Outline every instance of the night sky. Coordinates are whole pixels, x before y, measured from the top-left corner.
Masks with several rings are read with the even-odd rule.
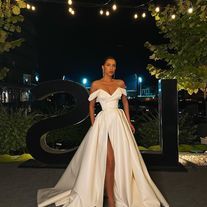
[[[38,70],[40,74],[40,80],[43,81],[57,79],[61,79],[64,74],[70,79],[78,81],[83,77],[87,77],[90,81],[101,78],[102,73],[101,66],[104,57],[111,55],[117,59],[117,65],[116,78],[127,79],[125,78],[136,73],[143,76],[148,84],[154,83],[155,79],[151,78],[146,68],[148,61],[149,51],[144,46],[144,42],[149,41],[152,43],[160,43],[162,39],[158,32],[153,19],[147,14],[147,18],[136,20],[133,19],[133,14],[135,10],[132,9],[120,8],[109,17],[104,17],[99,15],[99,8],[92,8],[76,7],[76,16],[71,16],[68,11],[68,5],[64,4],[39,2],[34,4],[38,7],[35,13],[27,12],[27,16],[32,22],[37,33],[37,39],[36,37],[38,56]],[[143,6],[137,11],[140,15],[145,11]],[[106,2],[104,1],[88,1],[91,2]],[[138,5],[140,1],[134,1]]]

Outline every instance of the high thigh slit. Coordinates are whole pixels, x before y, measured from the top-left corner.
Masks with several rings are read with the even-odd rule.
[[[113,183],[112,183],[113,185],[111,190],[113,191],[111,192],[112,194],[113,199],[115,199],[114,196],[115,198],[114,191],[114,177],[115,163],[114,152],[110,139],[109,135],[108,133],[107,148],[107,152],[106,165],[105,180],[105,185],[107,185],[107,179],[110,179],[106,177],[108,176],[112,177],[111,176],[113,176]],[[108,161],[111,162],[110,160],[109,159],[112,159],[113,161],[112,172],[110,173],[110,175],[109,174],[107,175],[108,170],[107,167],[111,167],[110,168],[112,167],[109,165],[112,165],[108,163]],[[109,188],[108,186],[104,186],[106,190],[107,197],[109,200],[109,194],[108,196],[107,188]],[[111,156],[113,157],[108,159],[108,158],[110,156]],[[109,145],[110,146],[110,150],[109,147]],[[111,153],[111,155],[108,154]],[[109,150],[111,151],[110,153]],[[108,184],[109,186],[109,183]],[[111,174],[112,173],[112,175]]]
[[[43,207],[54,203],[56,206],[69,207],[103,207],[103,201],[105,177],[107,160],[107,147],[108,141],[110,141],[114,156],[114,191],[115,207],[158,207],[162,204],[163,207],[169,207],[169,205],[151,178],[148,172],[145,164],[137,145],[136,141],[126,117],[124,111],[118,107],[118,102],[122,95],[127,95],[125,89],[120,87],[111,95],[103,90],[96,90],[95,92],[91,93],[88,99],[90,101],[96,98],[96,102],[100,102],[102,109],[96,116],[93,124],[89,129],[73,157],[62,175],[54,187],[39,189],[37,196],[38,207]]]

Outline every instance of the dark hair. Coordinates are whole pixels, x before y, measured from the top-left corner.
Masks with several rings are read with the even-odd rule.
[[[116,59],[112,56],[108,56],[104,58],[103,61],[102,65],[104,65],[108,59],[112,59],[116,61]]]

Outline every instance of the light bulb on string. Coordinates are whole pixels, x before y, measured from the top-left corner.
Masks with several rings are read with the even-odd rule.
[[[160,9],[159,7],[156,7],[155,10],[157,13],[161,10]]]
[[[114,3],[112,7],[113,11],[116,11],[117,9],[117,5],[115,4]]]
[[[73,9],[71,12],[72,15],[75,15],[75,11]]]
[[[142,13],[142,17],[145,18],[146,17],[146,13],[144,13],[146,12]]]
[[[134,19],[138,19],[138,14],[136,12],[134,15]]]
[[[73,8],[70,7],[68,10],[71,15],[75,15],[75,10],[74,12]]]
[[[99,11],[100,15],[103,15],[104,11],[102,9]]]
[[[27,4],[26,7],[27,9],[31,9],[31,5],[29,4]]]
[[[73,4],[72,0],[68,0],[68,4],[71,5]]]
[[[170,18],[175,19],[176,17],[176,15],[174,14],[170,16],[172,17]]]
[[[190,14],[193,13],[193,7],[190,7],[188,10],[189,15]]]
[[[106,14],[107,17],[108,15],[109,17],[110,13],[107,9]]]
[[[35,11],[36,10],[35,6],[33,6],[31,7],[32,11]]]
[[[70,6],[68,10],[70,12],[70,14],[73,10]]]
[[[188,13],[191,14],[193,13],[193,6],[191,1],[190,3],[190,7],[188,9]]]

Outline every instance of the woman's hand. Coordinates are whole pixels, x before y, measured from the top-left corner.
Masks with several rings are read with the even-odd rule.
[[[131,122],[129,124],[133,134],[135,133],[135,128]]]

